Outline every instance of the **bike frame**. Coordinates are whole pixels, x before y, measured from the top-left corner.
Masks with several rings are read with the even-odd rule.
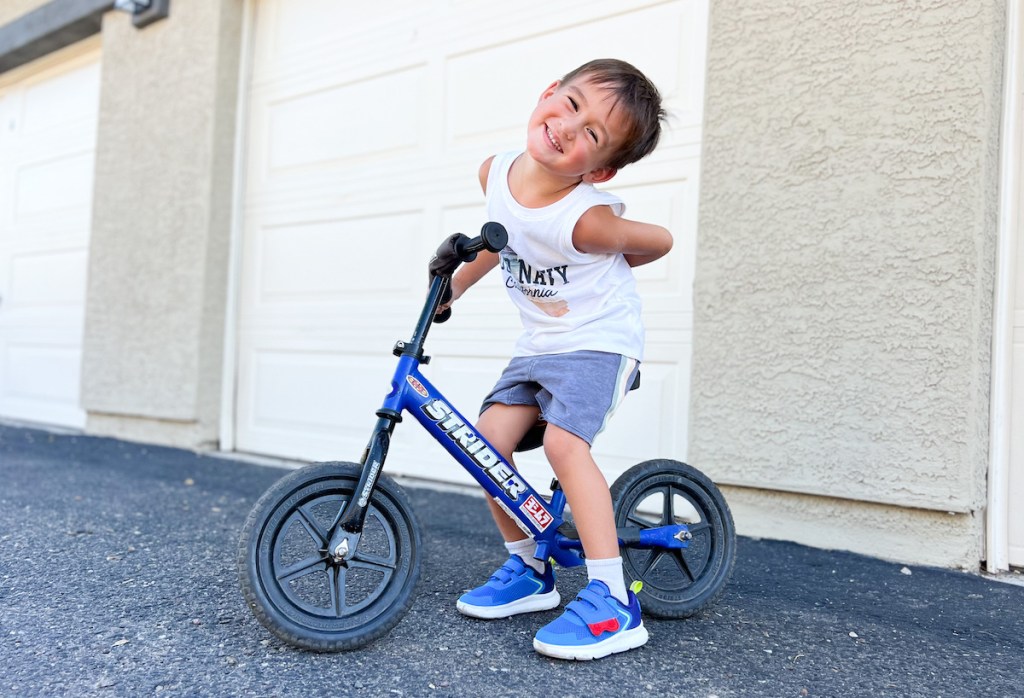
[[[405,413],[411,414],[427,431],[537,543],[536,558],[544,560],[550,557],[564,567],[583,565],[582,545],[578,538],[561,532],[566,499],[561,489],[555,486],[550,502],[539,494],[441,393],[420,371],[420,366],[430,361],[423,353],[423,344],[450,282],[449,277],[433,277],[424,308],[411,341],[397,343],[394,350],[398,363],[391,382],[391,389],[377,413],[378,420],[362,460],[363,470],[355,491],[357,501],[346,506],[335,526],[328,548],[339,562],[354,554],[375,484],[383,468],[394,429]],[[644,548],[686,548],[691,536],[686,526],[681,524],[649,528],[632,527],[619,529],[619,545]]]

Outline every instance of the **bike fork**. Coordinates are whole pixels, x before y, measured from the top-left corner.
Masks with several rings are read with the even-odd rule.
[[[354,555],[362,532],[372,495],[382,470],[389,448],[391,436],[397,422],[401,421],[401,415],[390,410],[381,410],[378,414],[378,420],[362,459],[363,469],[352,499],[346,504],[332,527],[327,550],[337,564],[342,564]]]

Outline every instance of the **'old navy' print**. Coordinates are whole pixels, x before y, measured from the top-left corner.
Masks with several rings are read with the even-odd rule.
[[[506,246],[501,255],[501,267],[505,274],[505,283],[507,288],[516,289],[545,313],[556,318],[570,312],[566,302],[558,298],[558,291],[556,287],[571,283],[567,277],[568,266],[564,265],[547,268],[533,267],[518,257],[514,250]]]

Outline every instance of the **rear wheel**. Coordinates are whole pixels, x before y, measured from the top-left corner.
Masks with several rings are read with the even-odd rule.
[[[371,498],[365,525],[353,557],[339,564],[326,552],[333,525],[352,498],[362,467],[351,463],[324,463],[307,466],[280,479],[256,502],[242,530],[238,551],[240,582],[246,602],[260,622],[283,641],[301,648],[317,651],[351,650],[366,644],[388,632],[409,610],[420,571],[420,530],[404,492],[389,478],[381,475]]]
[[[730,510],[718,488],[697,469],[678,461],[659,459],[638,464],[625,472],[612,484],[611,491],[617,526],[646,528],[685,524],[692,536],[686,549],[657,549],[622,548],[625,573],[632,579],[644,583],[639,597],[643,611],[657,617],[678,618],[692,616],[719,595],[731,573],[736,551],[735,529]]]

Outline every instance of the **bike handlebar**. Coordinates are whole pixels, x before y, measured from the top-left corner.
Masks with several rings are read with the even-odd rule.
[[[472,239],[460,233],[454,234],[443,241],[430,261],[428,266],[431,277],[450,277],[461,263],[474,261],[479,251],[486,250],[493,252],[498,252],[506,246],[508,238],[506,230],[501,224],[494,222],[488,222],[482,227],[480,236]]]
[[[478,237],[464,240],[462,245],[456,244],[457,250],[464,261],[472,261],[464,258],[468,255],[475,256],[478,251],[486,250],[492,252],[498,252],[506,246],[508,241],[508,233],[502,224],[491,221],[484,224]]]
[[[426,313],[418,326],[417,335],[425,337],[430,322],[443,323],[451,317],[451,309],[447,308],[439,314],[435,314],[438,307],[450,299],[450,279],[460,264],[474,261],[479,251],[500,252],[508,243],[508,233],[500,223],[490,221],[482,226],[480,235],[473,239],[460,233],[453,235],[443,241],[428,265],[430,278],[433,279],[431,296],[428,297]],[[428,320],[427,324],[423,325],[422,320]]]

